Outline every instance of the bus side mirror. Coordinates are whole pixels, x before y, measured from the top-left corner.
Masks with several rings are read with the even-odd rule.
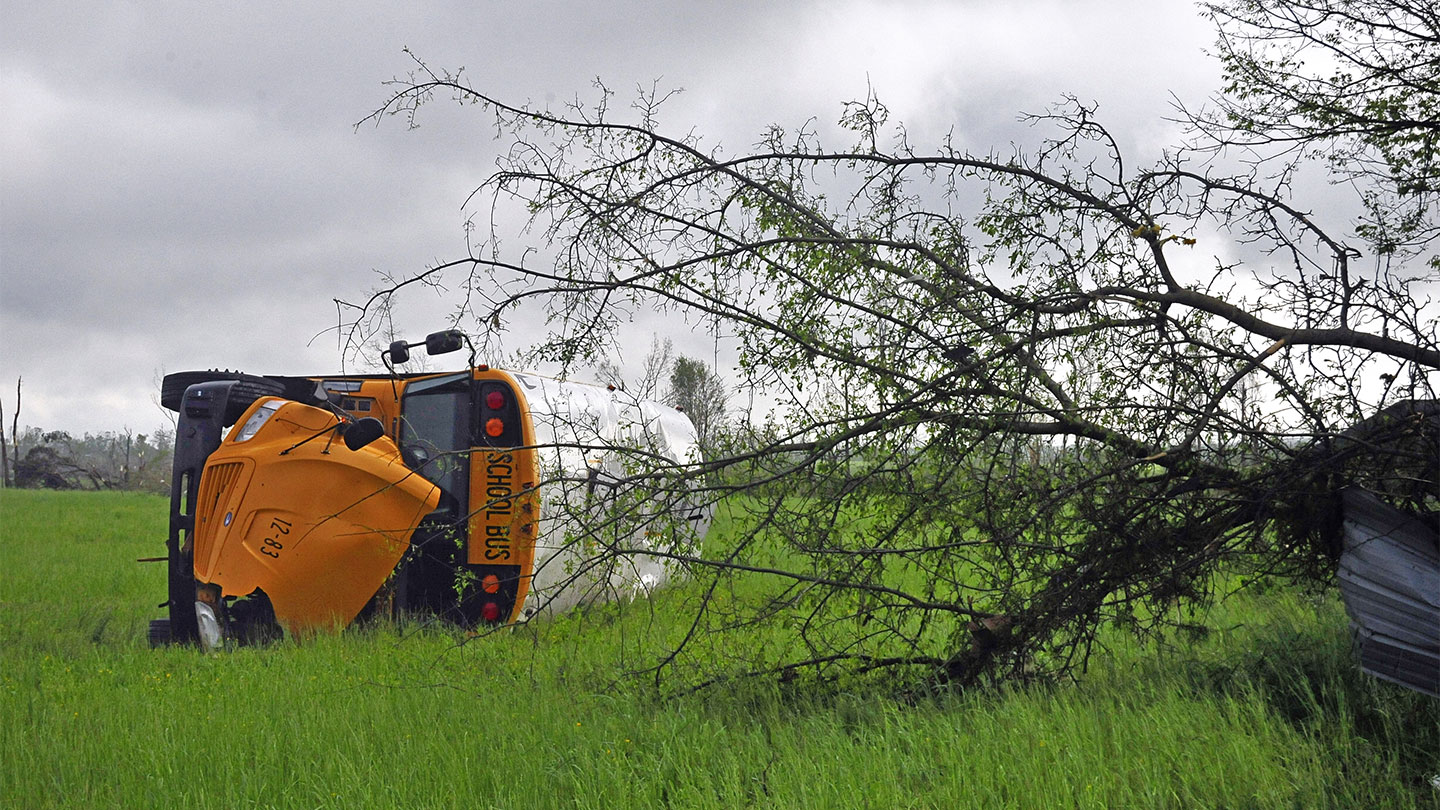
[[[407,445],[401,449],[402,462],[411,470],[419,472],[429,463],[430,459],[429,453],[422,446],[418,445]]]
[[[410,346],[406,341],[400,340],[391,343],[386,353],[387,353],[392,364],[397,365],[408,362],[410,358],[409,350]]]
[[[347,425],[344,431],[343,438],[346,447],[352,451],[356,451],[372,443],[379,438],[384,435],[384,426],[381,421],[373,417],[366,417]]]
[[[464,344],[464,335],[457,330],[446,330],[427,335],[425,342],[426,351],[428,355],[438,355],[458,351]]]

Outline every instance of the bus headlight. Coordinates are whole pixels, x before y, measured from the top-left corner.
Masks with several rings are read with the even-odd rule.
[[[222,646],[223,636],[220,624],[212,606],[205,602],[197,601],[195,607],[199,635],[202,646],[207,650],[213,650]]]
[[[258,432],[285,401],[280,399],[274,399],[264,403],[254,412],[237,433],[234,439],[236,443],[247,441],[255,436]]]

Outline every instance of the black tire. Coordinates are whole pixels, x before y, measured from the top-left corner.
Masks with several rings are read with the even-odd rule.
[[[290,377],[276,376],[267,379],[272,379],[283,384],[285,392],[280,395],[287,399],[310,405],[320,405],[325,402],[325,398],[316,396],[317,383],[314,379],[302,377]]]
[[[224,421],[225,426],[232,425],[257,399],[267,396],[284,396],[287,387],[280,381],[238,372],[211,370],[180,372],[167,375],[162,379],[161,394],[162,407],[178,412],[185,392],[189,386],[200,383],[234,380],[236,384],[231,390]]]
[[[152,620],[149,623],[148,637],[150,646],[156,648],[169,645],[173,641],[170,622],[168,618]]]
[[[259,588],[250,594],[231,603],[227,612],[229,618],[231,635],[242,645],[261,645],[283,638],[284,633],[275,615],[273,607],[267,595]]]

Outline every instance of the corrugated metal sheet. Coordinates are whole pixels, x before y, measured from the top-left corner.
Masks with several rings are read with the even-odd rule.
[[[1440,537],[1434,529],[1416,518],[1390,506],[1369,492],[1354,487],[1343,490],[1344,546],[1339,568],[1341,591],[1350,617],[1357,651],[1364,672],[1440,698]]]

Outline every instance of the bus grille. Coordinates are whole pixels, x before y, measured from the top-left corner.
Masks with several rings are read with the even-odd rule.
[[[231,490],[243,471],[245,465],[240,462],[229,462],[212,465],[205,469],[198,497],[196,521],[194,557],[197,567],[208,569],[216,536],[223,527],[223,510]]]

